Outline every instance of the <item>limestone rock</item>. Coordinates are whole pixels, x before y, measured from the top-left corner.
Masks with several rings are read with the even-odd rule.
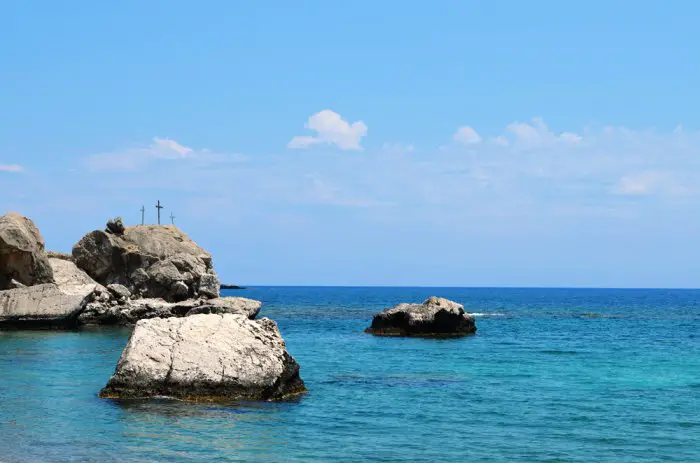
[[[0,326],[62,326],[74,324],[76,316],[82,311],[84,306],[95,290],[96,285],[84,285],[60,286],[50,283],[21,288],[0,291]]]
[[[205,273],[201,276],[199,284],[199,295],[203,297],[212,298],[218,298],[220,293],[220,283],[218,277],[214,274]]]
[[[76,264],[98,282],[104,285],[116,283],[126,286],[132,294],[148,298],[164,298],[171,301],[195,297],[203,275],[216,275],[213,269],[211,255],[195,243],[183,232],[175,226],[146,225],[126,228],[121,235],[98,230],[88,233],[73,247],[73,256]],[[187,286],[187,295],[182,294],[183,287],[178,282]],[[205,288],[209,278],[205,277]]]
[[[121,217],[117,217],[112,219],[107,222],[105,231],[109,233],[113,233],[119,235],[123,234],[125,230]]]
[[[200,305],[193,308],[187,312],[186,316],[198,314],[221,314],[226,313],[243,315],[250,319],[254,319],[258,314],[262,307],[262,302],[250,299],[238,297],[220,297],[222,298],[211,299],[207,300]]]
[[[113,300],[110,296],[100,298],[98,290],[95,296],[85,307],[78,317],[78,325],[132,325],[143,319],[177,317],[183,317],[202,313],[207,314],[211,313],[218,314],[228,313],[242,315],[250,319],[254,319],[261,309],[262,305],[261,301],[235,297],[228,297],[213,299],[190,299],[179,302],[170,302],[160,299]]]
[[[127,299],[131,297],[131,293],[128,288],[122,285],[118,284],[111,284],[106,287],[114,297],[118,299]]]
[[[114,374],[100,394],[104,398],[143,398],[166,396],[195,401],[273,400],[307,391],[299,374],[299,366],[286,349],[285,343],[275,323],[268,319],[253,321],[237,314],[209,315],[200,314],[188,317],[144,320],[138,322],[119,360]]]
[[[187,299],[189,291],[188,286],[184,282],[180,281],[175,281],[172,285],[169,294],[169,299],[175,301],[181,301]]]
[[[46,251],[46,254],[49,259],[53,259],[52,258],[70,261],[74,260],[71,254],[61,252],[53,251]]]
[[[12,280],[27,286],[53,282],[53,273],[44,249],[44,241],[38,229],[32,220],[15,213],[8,213],[0,217],[0,290],[8,289]]]
[[[371,325],[365,332],[376,335],[385,336],[410,336],[433,337],[460,336],[476,333],[475,318],[465,312],[463,306],[447,299],[432,296],[421,304],[411,304],[403,303],[375,315]]]
[[[8,289],[9,289],[23,288],[27,286],[13,279],[9,282]]]
[[[77,267],[73,262],[58,258],[49,258],[48,260],[53,272],[55,283],[59,286],[91,285],[95,286],[97,283],[84,272]]]

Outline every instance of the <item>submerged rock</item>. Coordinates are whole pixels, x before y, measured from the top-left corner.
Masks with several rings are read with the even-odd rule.
[[[462,336],[476,333],[475,318],[471,315],[465,312],[462,305],[447,299],[432,296],[421,304],[411,304],[403,303],[379,313],[374,316],[371,326],[364,331],[368,333],[381,336],[409,336],[432,337]]]
[[[267,318],[252,321],[243,316],[230,314],[214,315],[198,314],[191,317],[144,320],[138,322],[119,360],[114,374],[100,393],[100,397],[121,399],[166,396],[195,401],[274,400],[307,391],[299,374],[299,366],[286,349],[285,343],[275,323]]]
[[[54,282],[53,273],[44,248],[44,241],[38,229],[32,220],[15,213],[8,213],[0,217],[0,290],[16,287],[16,283],[28,286]]]
[[[211,255],[195,243],[181,230],[174,226],[143,225],[126,228],[120,233],[97,230],[86,234],[73,248],[73,257],[76,264],[102,285],[117,284],[124,285],[135,297],[163,298],[169,301],[178,301],[201,296],[210,297],[218,297],[219,293],[218,279],[213,268]]]

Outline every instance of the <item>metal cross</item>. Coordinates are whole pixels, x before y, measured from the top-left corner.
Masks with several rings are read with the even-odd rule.
[[[144,225],[145,219],[145,206],[142,206],[141,210],[142,216],[142,225]]]
[[[160,215],[161,209],[162,209],[165,207],[161,205],[159,200],[158,199],[157,204],[155,207],[157,208],[157,214],[158,224],[159,226],[161,222],[160,219]]]
[[[171,222],[174,226],[174,219],[176,218],[173,214],[172,212],[170,216],[171,220]]]

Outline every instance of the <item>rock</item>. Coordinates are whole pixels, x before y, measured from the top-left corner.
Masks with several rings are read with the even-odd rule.
[[[116,217],[116,218],[109,220],[106,225],[106,233],[113,233],[119,235],[123,234],[125,230],[121,217]]]
[[[50,283],[22,288],[0,291],[0,326],[19,327],[68,326],[75,324],[76,318],[92,295],[97,285],[60,286]]]
[[[131,297],[131,293],[128,288],[122,285],[118,284],[111,284],[106,287],[114,297],[118,299],[127,299]]]
[[[164,226],[146,225],[126,228],[122,235],[96,230],[85,235],[73,248],[73,256],[76,264],[100,284],[107,285],[115,283],[125,285],[132,294],[150,298],[162,298],[173,301],[183,298],[181,285],[172,288],[178,281],[187,286],[187,298],[195,297],[203,275],[215,275],[210,254],[196,244],[183,232],[175,226]],[[205,287],[211,286],[205,281]]]
[[[227,313],[243,315],[250,319],[255,319],[262,307],[262,302],[250,299],[237,297],[223,297],[221,298],[211,299],[204,302],[200,305],[193,308],[185,314],[188,316],[199,314],[220,314]]]
[[[245,289],[247,288],[238,285],[232,284],[220,284],[220,289],[235,290]]]
[[[119,299],[115,302],[108,292],[107,298],[100,294],[100,286],[96,291],[94,296],[79,315],[78,320],[78,325],[131,325],[143,319],[177,317],[183,317],[202,313],[207,314],[221,314],[226,313],[242,315],[250,319],[254,319],[262,308],[262,303],[256,300],[234,297],[228,297],[213,299],[190,299],[179,302],[169,302],[162,299],[139,299],[133,300]]]
[[[27,286],[53,282],[53,273],[44,249],[44,241],[38,229],[32,220],[15,213],[8,213],[0,217],[0,290],[11,288],[12,280]]]
[[[79,314],[78,325],[132,325],[143,319],[178,317],[183,317],[192,309],[200,305],[200,300],[190,300],[174,303],[159,299],[139,299],[135,300],[124,300],[115,302],[111,300],[95,300],[87,304],[84,311]]]
[[[433,337],[460,336],[476,333],[475,318],[465,312],[462,305],[446,299],[432,296],[421,304],[409,304],[403,303],[375,315],[371,326],[364,331],[375,335],[386,336],[410,336]]]
[[[189,291],[188,286],[184,282],[180,281],[175,281],[172,285],[170,291],[169,295],[170,295],[169,299],[175,301],[181,301],[187,299]]]
[[[49,259],[53,259],[52,258],[70,261],[74,260],[71,254],[54,251],[46,251],[46,254]]]
[[[9,289],[23,288],[27,286],[13,279],[9,282],[8,289]]]
[[[275,400],[307,391],[299,373],[299,366],[288,352],[276,324],[268,319],[253,321],[239,315],[200,315],[181,318],[142,320],[138,322],[119,360],[114,374],[100,393],[100,397],[118,399],[166,396],[195,401],[268,400]]]
[[[55,283],[21,287],[0,292],[0,325],[20,327],[25,326],[31,327],[54,326],[59,327],[76,325],[76,319],[88,302],[98,299],[106,289],[97,283],[70,261],[54,258],[48,259]]]
[[[212,298],[218,298],[220,293],[220,285],[218,277],[214,274],[207,274],[202,275],[200,279],[199,286],[199,295],[203,297]]]
[[[98,284],[84,272],[77,267],[73,262],[58,258],[49,258],[48,260],[53,272],[55,283],[59,286],[93,285],[94,286]]]

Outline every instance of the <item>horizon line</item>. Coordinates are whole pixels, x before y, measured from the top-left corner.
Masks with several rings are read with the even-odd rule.
[[[273,287],[294,288],[385,288],[428,289],[555,289],[560,289],[564,290],[568,289],[609,290],[678,290],[691,291],[700,290],[700,287],[653,287],[631,286],[620,287],[612,286],[508,286],[442,286],[408,285],[318,285],[300,284],[296,285],[292,284],[236,284],[242,289],[229,289],[235,291],[256,288],[269,288]]]

